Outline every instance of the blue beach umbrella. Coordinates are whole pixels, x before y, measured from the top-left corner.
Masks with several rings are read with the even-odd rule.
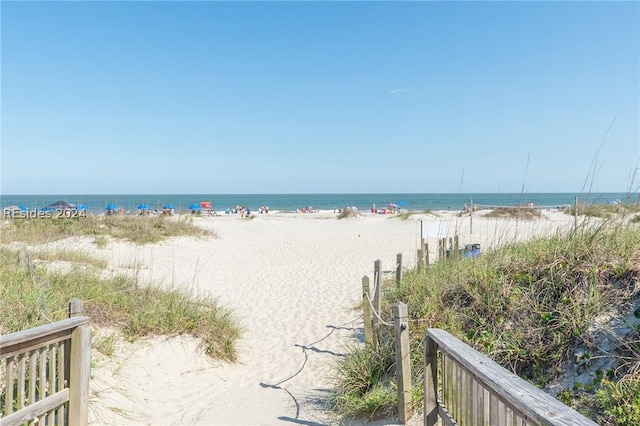
[[[175,206],[172,204],[165,204],[163,207],[163,209],[175,209]]]
[[[141,204],[136,207],[140,210],[148,210],[149,208],[150,207],[146,204]]]
[[[110,204],[105,207],[105,210],[117,210],[119,207],[118,206],[113,204]]]
[[[80,204],[76,206],[76,209],[79,211],[84,211],[88,210],[88,207],[86,205]]]
[[[189,209],[192,210],[200,210],[201,208],[202,207],[198,204],[193,204],[189,206]]]

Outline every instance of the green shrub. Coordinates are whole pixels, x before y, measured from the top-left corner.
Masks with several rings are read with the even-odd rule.
[[[597,391],[597,398],[605,413],[614,419],[617,426],[635,426],[640,425],[640,376],[628,376],[617,382],[612,382],[605,379],[603,382],[603,387]]]

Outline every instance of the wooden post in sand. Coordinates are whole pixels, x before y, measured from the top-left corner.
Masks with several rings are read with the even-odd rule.
[[[405,424],[411,417],[413,413],[411,406],[411,392],[412,388],[411,379],[411,367],[409,337],[408,309],[406,304],[399,302],[394,306],[394,329],[396,360],[396,380],[398,396],[398,415],[400,423]]]
[[[422,266],[423,254],[422,249],[418,249],[417,252],[417,271],[420,272],[422,268]]]
[[[65,370],[65,378],[69,384],[69,397],[68,420],[69,424],[83,426],[88,424],[88,407],[90,371],[91,329],[89,325],[81,325],[73,330],[71,337],[65,344],[65,352],[70,355],[64,358],[68,366]],[[77,317],[82,315],[83,307],[82,301],[78,299],[72,299],[69,304],[69,318]]]
[[[459,255],[459,237],[456,233],[453,238],[453,252],[452,257],[456,257],[456,259]]]
[[[377,315],[373,315],[373,332],[376,333],[379,326],[379,322],[378,317],[381,311],[381,287],[380,283],[381,265],[381,261],[377,259],[374,263],[374,290],[373,307]]]
[[[430,265],[429,252],[429,244],[425,242],[424,247],[425,266],[426,267],[428,267]]]
[[[373,343],[372,324],[372,316],[371,312],[370,299],[371,295],[370,288],[369,277],[365,275],[362,279],[363,302],[362,300],[363,308],[363,323],[365,344],[369,344],[369,345]]]
[[[82,316],[83,312],[83,303],[79,298],[74,298],[69,301],[68,308],[68,318]],[[65,380],[70,383],[71,357],[69,355],[71,352],[71,340],[66,340],[64,344],[64,350],[67,355],[64,360],[65,364],[64,368]]]
[[[397,255],[396,268],[396,286],[400,286],[402,278],[402,253],[398,253]]]
[[[470,222],[470,234],[472,234],[473,228],[473,224],[472,219],[474,207],[473,206],[473,200],[471,197],[470,202],[469,214]]]

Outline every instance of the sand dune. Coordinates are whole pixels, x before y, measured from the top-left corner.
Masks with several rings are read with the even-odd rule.
[[[322,425],[339,423],[322,402],[333,384],[333,367],[349,346],[362,341],[362,313],[354,308],[360,301],[362,276],[373,276],[374,260],[381,259],[383,270],[394,271],[397,253],[403,253],[405,267],[414,268],[421,235],[420,220],[446,223],[447,236],[459,235],[461,244],[480,243],[483,250],[515,240],[566,229],[573,223],[573,217],[557,212],[544,212],[544,218],[531,222],[483,218],[476,213],[471,224],[468,217],[460,218],[453,212],[439,212],[435,215],[412,215],[406,221],[392,215],[365,214],[356,218],[338,220],[331,211],[314,214],[278,214],[258,215],[251,221],[228,215],[195,219],[199,225],[216,232],[217,239],[178,238],[154,245],[136,246],[121,242],[112,242],[102,250],[87,242],[86,248],[108,258],[113,271],[135,274],[143,281],[214,296],[222,304],[232,309],[245,331],[238,345],[239,362],[235,364],[214,362],[200,352],[197,341],[189,337],[157,338],[134,343],[119,342],[116,357],[106,358],[95,352],[90,420],[92,424],[207,425],[274,425],[283,424]],[[436,258],[437,235],[429,236],[431,260]],[[397,424],[392,418],[371,424]],[[412,423],[421,424],[417,417]]]

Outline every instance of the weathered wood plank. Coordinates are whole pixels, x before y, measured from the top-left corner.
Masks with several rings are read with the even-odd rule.
[[[55,334],[59,332],[72,329],[81,325],[85,325],[89,323],[89,318],[84,316],[80,316],[33,328],[0,336],[0,350],[2,350],[2,355],[4,356],[4,350],[6,347],[29,341],[38,340],[46,336]]]
[[[66,374],[65,370],[66,362],[65,360],[68,355],[65,352],[66,345],[65,342],[59,342],[57,345],[57,386],[58,392],[66,388],[65,378]],[[66,410],[64,405],[58,408],[56,417],[58,426],[64,426],[66,422]]]
[[[18,332],[0,336],[0,360],[5,358],[38,349],[49,344],[68,339],[73,329],[81,325],[89,324],[89,317],[76,317],[64,320],[54,323]],[[42,332],[39,335],[38,331]]]
[[[11,414],[13,411],[14,389],[15,375],[15,359],[12,357],[7,359],[7,375],[6,390],[5,411],[5,415]]]
[[[17,345],[12,345],[2,350],[2,357],[15,356],[35,350],[49,344],[61,342],[69,339],[72,330],[67,330],[48,336],[48,338],[35,340],[34,341],[24,342]]]
[[[42,400],[47,397],[47,391],[49,395],[53,394],[47,389],[47,380],[46,376],[47,368],[47,356],[48,352],[47,348],[42,348],[39,353],[39,391],[38,400]],[[45,416],[39,416],[39,426],[45,426]]]
[[[597,424],[521,378],[505,369],[493,361],[457,339],[443,330],[435,329],[429,329],[427,334],[437,343],[439,350],[447,353],[454,361],[473,374],[477,380],[492,391],[502,401],[517,413],[523,415],[523,419],[534,424],[560,426],[578,425],[583,426],[597,426]],[[491,408],[493,412],[493,403]]]
[[[424,343],[424,372],[425,376],[424,381],[425,385],[424,404],[424,426],[434,426],[437,424],[438,416],[438,393],[437,347],[434,341],[427,336]]]
[[[69,358],[71,367],[69,387],[70,388],[68,413],[70,425],[79,426],[86,426],[88,423],[88,410],[89,388],[90,366],[91,334],[91,329],[87,324],[76,328],[72,333],[70,357]]]
[[[498,397],[495,393],[491,392],[490,395],[490,425],[501,426],[499,416],[499,402],[500,402]]]
[[[0,418],[0,426],[16,426],[32,420],[50,411],[56,407],[65,403],[69,398],[69,389],[65,389],[50,396],[2,418]]]
[[[393,306],[394,320],[394,334],[396,357],[396,371],[398,399],[398,415],[400,423],[405,424],[412,417],[413,413],[411,401],[411,393],[412,389],[411,376],[410,344],[409,339],[408,309],[406,304],[400,302]]]
[[[373,344],[372,318],[371,307],[370,303],[371,293],[369,279],[368,275],[362,278],[363,296],[362,304],[363,310],[363,320],[364,338],[366,344]]]
[[[374,288],[373,307],[375,311],[378,315],[374,315],[373,320],[373,330],[374,334],[378,335],[379,331],[380,323],[377,316],[382,316],[381,310],[382,310],[381,306],[382,301],[381,290],[381,260],[377,259],[374,263],[374,272],[373,281]]]
[[[18,361],[18,375],[17,396],[17,404],[16,409],[19,410],[25,407],[25,396],[26,388],[25,390],[26,377],[25,379],[26,371],[26,359],[25,354],[20,354]]]
[[[479,405],[481,402],[481,397],[480,399],[481,391],[480,386],[475,378],[470,375],[469,376],[471,379],[471,386],[470,401],[472,406],[471,409],[471,413],[470,424],[474,426],[478,425],[480,416],[479,415]]]
[[[48,390],[48,394],[52,395],[56,393],[57,378],[56,375],[57,345],[53,344],[49,346],[49,371]],[[47,426],[54,426],[55,412],[53,412],[47,416]],[[62,389],[58,389],[59,392]]]
[[[28,404],[30,405],[36,402],[36,388],[37,382],[36,384],[37,370],[37,351],[32,351],[29,355],[29,391]]]

